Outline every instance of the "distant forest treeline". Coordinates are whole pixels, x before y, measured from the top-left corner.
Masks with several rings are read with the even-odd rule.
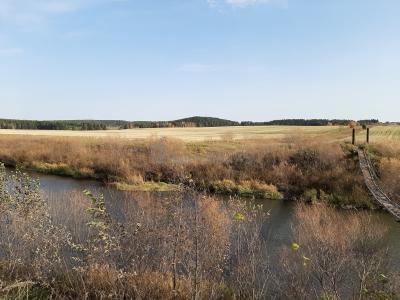
[[[241,122],[241,126],[270,126],[274,125],[299,126],[328,126],[332,125],[339,126],[346,126],[354,122],[358,123],[360,125],[367,125],[378,124],[380,120],[374,119],[362,120],[356,121],[344,119],[331,119],[333,120],[325,119],[282,119],[280,120],[276,120],[264,122],[255,122],[247,121]]]
[[[0,119],[0,129],[23,129],[54,130],[96,130],[119,129],[146,128],[188,127],[210,127],[233,126],[268,126],[277,125],[300,126],[318,126],[341,125],[346,126],[355,121],[349,120],[308,119],[287,119],[264,122],[254,122],[250,121],[238,122],[223,119],[207,117],[196,117],[198,116],[172,121],[132,121],[110,120],[65,120],[46,121],[24,120]],[[368,120],[361,120],[356,123],[362,125],[370,125],[380,123],[375,118]]]

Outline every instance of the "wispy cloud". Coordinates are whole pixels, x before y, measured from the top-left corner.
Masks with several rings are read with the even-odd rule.
[[[19,55],[24,53],[24,50],[19,48],[11,48],[7,49],[0,49],[0,54],[5,55]]]

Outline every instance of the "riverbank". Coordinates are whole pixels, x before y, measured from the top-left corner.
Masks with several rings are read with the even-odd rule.
[[[46,174],[95,179],[124,190],[175,190],[182,186],[191,187],[198,191],[253,198],[275,199],[288,198],[297,198],[305,201],[324,202],[334,206],[362,208],[373,208],[374,204],[365,189],[363,179],[359,170],[357,159],[351,147],[321,136],[313,137],[299,135],[273,140],[231,140],[190,143],[175,139],[156,138],[132,141],[117,139],[59,138],[0,136],[0,161],[12,166],[17,166]]]

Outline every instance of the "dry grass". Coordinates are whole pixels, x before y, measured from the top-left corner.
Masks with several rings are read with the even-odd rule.
[[[390,142],[386,141],[382,142],[373,144],[368,148],[370,155],[375,163],[377,169],[381,180],[381,183],[386,193],[388,193],[391,198],[392,199],[400,204],[400,188],[399,184],[400,178],[400,143],[394,142]]]
[[[297,136],[318,137],[323,137],[328,138],[333,141],[351,141],[351,129],[345,126],[244,126],[246,127],[239,126],[235,127],[226,127],[198,128],[194,127],[188,128],[153,128],[118,130],[94,131],[67,131],[45,130],[8,130],[0,129],[0,135],[14,135],[31,136],[54,137],[76,137],[113,139],[120,138],[131,140],[166,137],[180,139],[189,142],[216,141],[226,141],[260,139],[270,139],[274,140]],[[394,125],[380,125],[371,128],[371,141],[376,142],[388,141],[393,142],[400,142],[400,126]],[[357,128],[357,141],[361,142],[365,142],[365,131]]]
[[[383,151],[387,152],[388,149],[396,149],[400,148],[400,125],[381,125],[379,126],[374,126],[370,128],[370,144],[374,147]],[[362,144],[366,142],[366,130],[363,130],[359,127],[356,134],[356,144]],[[347,137],[346,141],[351,141],[351,139]]]
[[[370,207],[369,197],[363,190],[363,182],[356,161],[350,158],[346,159],[340,143],[334,142],[330,138],[322,136],[291,135],[279,140],[258,139],[252,140],[222,141],[194,143],[186,143],[179,139],[153,138],[141,140],[87,138],[0,136],[0,161],[12,166],[20,166],[46,173],[68,176],[95,178],[120,187],[125,190],[171,190],[180,184],[193,187],[199,190],[225,192],[229,194],[241,194],[252,197],[269,197],[271,193],[280,197],[275,189],[289,196],[300,196],[309,189],[321,190],[328,194],[332,204],[362,207]],[[221,189],[219,183],[225,181],[237,186],[233,189]]]
[[[245,194],[252,197],[262,195],[255,188],[250,191],[240,188],[241,183],[248,182],[250,187],[271,185],[287,195],[299,197],[311,189],[315,190],[332,204],[346,206],[371,207],[355,159],[346,158],[340,146],[350,138],[351,129],[344,127],[302,127],[272,126],[267,127],[185,128],[141,129],[122,131],[91,132],[23,131],[4,131],[18,134],[0,135],[0,160],[13,167],[18,165],[44,173],[67,176],[99,179],[127,191],[148,190],[168,191],[178,189],[178,184],[189,185],[201,190],[220,191],[217,184],[226,180],[237,187],[227,194],[239,194],[238,190],[246,190]],[[394,187],[397,176],[395,158],[400,159],[396,152],[400,147],[395,140],[397,126],[376,126],[371,129],[373,145],[381,150],[383,157],[391,158],[390,162],[382,161],[382,177],[389,187]],[[155,137],[154,132],[160,132],[159,136],[178,136],[183,139]],[[74,137],[56,136],[59,134],[84,135]],[[55,136],[34,136],[41,133]],[[360,137],[366,133],[358,129]],[[143,140],[137,137],[151,136]],[[17,135],[31,132],[32,135]],[[394,188],[393,194],[397,194],[398,190]],[[107,133],[108,138],[100,137]]]
[[[64,137],[85,137],[108,138],[142,139],[151,138],[160,138],[164,137],[171,138],[178,138],[187,141],[210,141],[244,139],[278,139],[286,137],[288,135],[325,136],[329,136],[335,138],[343,138],[348,135],[349,129],[343,126],[317,126],[313,127],[307,126],[265,126],[243,127],[240,126],[236,127],[222,127],[198,128],[194,127],[190,128],[152,128],[138,129],[118,130],[96,131],[62,131],[40,130],[0,130],[0,135],[18,135],[41,136]]]
[[[381,142],[385,141],[394,142],[400,142],[400,126],[396,126],[395,125],[391,126],[381,126],[373,127],[371,130],[371,137],[373,141]]]

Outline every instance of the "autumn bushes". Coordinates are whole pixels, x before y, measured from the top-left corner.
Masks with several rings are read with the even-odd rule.
[[[37,182],[20,173],[7,177],[0,171],[0,298],[12,299],[240,299],[395,299],[399,295],[398,274],[393,266],[385,243],[386,229],[378,220],[367,213],[339,211],[321,204],[311,206],[302,204],[296,206],[290,241],[280,248],[274,248],[263,237],[263,228],[268,217],[261,208],[239,200],[219,201],[188,190],[184,193],[173,193],[160,199],[146,198],[136,201],[132,198],[127,202],[133,206],[114,212],[101,196],[90,192],[69,194],[70,202],[59,198],[48,201],[39,194]]]
[[[133,209],[122,212],[127,218],[118,218],[108,210],[101,195],[95,195],[88,191],[83,194],[70,195],[76,199],[68,210],[52,209],[40,195],[37,184],[21,173],[7,178],[1,169],[0,192],[0,298],[13,299],[195,299],[222,299],[247,298],[256,292],[261,300],[267,293],[262,287],[266,277],[263,242],[261,238],[261,230],[265,214],[257,207],[252,207],[241,201],[231,201],[227,203],[198,195],[192,192],[172,194],[161,201],[150,200],[141,202]],[[81,232],[73,231],[74,226],[83,220]],[[76,216],[77,220],[65,222],[71,214]]]
[[[321,204],[312,206],[302,204],[297,206],[295,212],[297,222],[293,230],[293,237],[296,242],[291,248],[287,247],[281,257],[281,264],[277,274],[278,282],[282,281],[289,284],[281,286],[281,291],[286,299],[397,299],[400,291],[396,269],[391,267],[391,261],[383,238],[386,233],[386,228],[377,220],[367,213],[340,213],[334,209]]]
[[[114,183],[125,190],[164,189],[157,184],[162,183],[190,186],[203,191],[217,192],[223,194],[265,198],[281,198],[283,193],[288,197],[302,198],[304,193],[313,189],[329,195],[327,202],[333,205],[369,207],[368,195],[364,191],[362,178],[355,159],[347,156],[341,145],[317,138],[298,138],[272,141],[262,140],[205,142],[194,144],[186,144],[179,140],[169,139],[152,139],[132,141],[117,139],[112,140],[98,139],[27,137],[1,136],[0,141],[0,160],[10,165],[19,165],[42,172],[77,177],[86,177],[99,179],[109,183]]]

